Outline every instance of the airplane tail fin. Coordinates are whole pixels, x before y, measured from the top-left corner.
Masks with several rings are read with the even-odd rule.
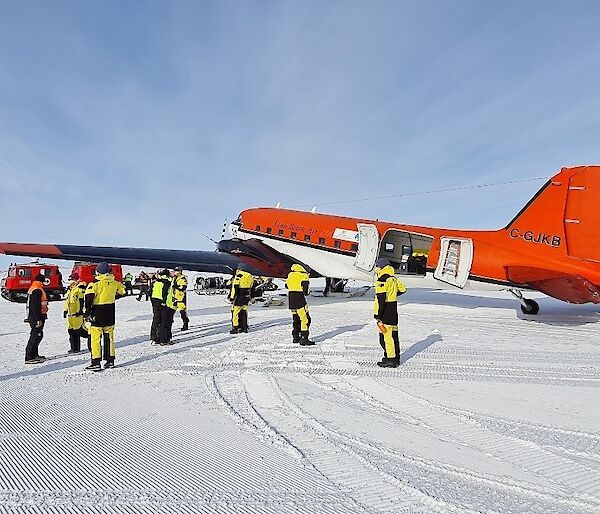
[[[585,260],[600,262],[600,166],[581,166],[570,168],[564,168],[544,185],[505,228],[509,233],[511,238],[518,238],[552,248],[561,247],[569,256]]]

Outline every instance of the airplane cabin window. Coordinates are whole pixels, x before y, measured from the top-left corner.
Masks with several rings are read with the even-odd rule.
[[[261,229],[260,225],[256,225],[256,231],[259,232],[261,231]]]
[[[354,252],[358,251],[358,244],[354,243],[351,246],[351,251],[356,251]]]
[[[297,237],[297,233],[295,232],[291,232],[291,237],[292,239],[296,239]]]
[[[272,233],[272,229],[271,227],[267,227],[266,232],[267,234],[271,234]]]
[[[305,235],[304,237],[304,241],[309,242],[311,241],[311,236],[309,235]]]
[[[282,236],[284,235],[284,231],[285,230],[281,229],[278,231],[278,235]]]
[[[321,237],[319,239],[319,244],[324,245],[325,243],[325,238]]]
[[[337,248],[341,248],[341,241],[336,240],[334,243],[334,247]]]

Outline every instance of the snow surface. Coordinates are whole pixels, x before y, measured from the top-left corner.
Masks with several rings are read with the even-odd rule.
[[[311,298],[312,337],[318,344],[311,348],[292,345],[288,309],[254,305],[250,312],[251,333],[229,336],[229,310],[222,296],[190,296],[191,331],[177,333],[172,348],[149,345],[150,304],[127,298],[118,301],[117,368],[96,374],[83,371],[89,355],[65,356],[68,345],[61,304],[53,303],[40,353],[53,358],[40,366],[23,364],[27,333],[23,305],[0,302],[0,512],[79,513],[367,513],[474,512],[529,513],[600,512],[600,316],[597,306],[572,306],[542,297],[540,316],[528,318],[517,312],[518,303],[505,293],[466,293],[411,289],[399,307],[403,365],[399,369],[379,369],[375,364],[381,355],[373,320],[371,298]]]

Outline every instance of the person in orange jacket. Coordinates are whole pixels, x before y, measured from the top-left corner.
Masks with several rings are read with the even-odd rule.
[[[48,310],[48,300],[45,292],[43,288],[43,283],[46,278],[43,274],[37,274],[28,291],[26,307],[27,313],[27,317],[25,321],[29,323],[30,327],[30,335],[26,349],[25,356],[25,364],[35,364],[45,362],[45,357],[39,355],[38,351],[39,345],[43,338],[43,331]]]

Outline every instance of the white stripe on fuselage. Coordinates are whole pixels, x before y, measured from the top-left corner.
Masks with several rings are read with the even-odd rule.
[[[255,238],[279,252],[303,263],[318,273],[326,277],[332,277],[345,278],[359,280],[372,280],[372,273],[365,272],[354,267],[355,256],[351,255],[344,255],[335,252],[300,244],[290,241],[286,241],[252,233],[245,232],[242,228],[238,227],[235,230],[232,226],[232,235],[240,239],[246,239]]]

